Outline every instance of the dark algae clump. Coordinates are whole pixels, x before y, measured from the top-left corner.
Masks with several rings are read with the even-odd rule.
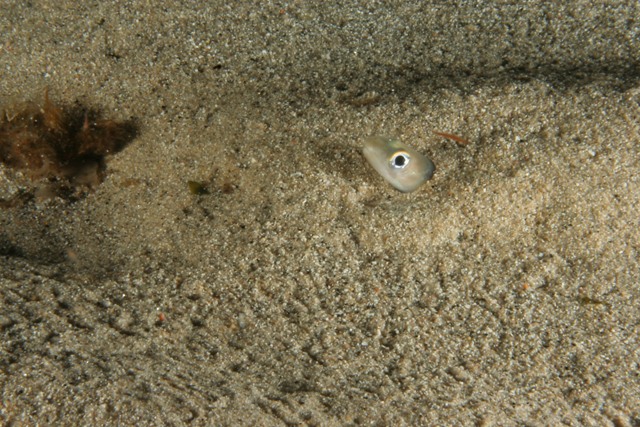
[[[132,121],[119,121],[103,119],[97,111],[77,105],[71,108],[63,108],[53,104],[46,91],[43,105],[29,103],[19,108],[4,108],[0,118],[0,162],[12,168],[23,171],[35,181],[55,183],[61,188],[65,187],[70,194],[79,187],[91,189],[103,182],[105,171],[105,157],[120,151],[134,139],[137,133],[137,125]]]

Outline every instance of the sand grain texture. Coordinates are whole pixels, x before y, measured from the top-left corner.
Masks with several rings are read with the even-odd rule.
[[[145,2],[101,2],[79,6],[76,2],[4,2],[0,18],[0,94],[3,103],[41,99],[45,87],[54,102],[97,106],[115,120],[136,119],[141,126],[136,140],[108,161],[106,179],[93,193],[74,203],[36,198],[21,205],[4,204],[0,209],[0,420],[7,425],[589,425],[640,426],[640,217],[640,10],[637,2],[572,2],[572,6],[533,7],[508,3],[345,2],[342,6],[255,2],[232,6],[200,6],[177,1],[158,8]],[[394,135],[425,153],[436,162],[436,176],[413,194],[400,194],[385,183],[365,162],[360,151],[365,136],[375,134]],[[34,186],[24,174],[0,165],[0,199],[9,200]],[[433,130],[458,134],[471,142],[464,148],[433,134]],[[206,194],[191,194],[187,181],[203,183]]]

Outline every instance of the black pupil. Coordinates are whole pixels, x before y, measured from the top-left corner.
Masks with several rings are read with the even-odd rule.
[[[402,167],[406,165],[407,160],[405,156],[399,155],[395,157],[393,161],[394,166],[398,167]]]

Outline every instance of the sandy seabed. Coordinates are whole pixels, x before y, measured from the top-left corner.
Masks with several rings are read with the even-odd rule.
[[[43,2],[5,2],[0,17],[0,99],[5,106],[49,95],[56,103],[89,105],[117,120],[135,120],[140,126],[136,139],[108,160],[105,181],[78,201],[43,196],[27,173],[0,165],[0,421],[6,425],[310,425],[640,426],[640,36],[640,7],[636,1],[552,3],[536,7],[504,2],[345,2],[340,6],[302,2],[245,2],[231,6],[185,2]],[[378,177],[360,154],[364,137],[391,134],[427,154],[437,164],[435,177],[414,193],[400,194]],[[471,142],[463,147],[432,132],[452,132]]]

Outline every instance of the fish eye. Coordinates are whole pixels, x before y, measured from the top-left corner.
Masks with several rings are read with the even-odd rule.
[[[394,153],[391,157],[390,162],[390,163],[392,167],[397,169],[401,169],[405,168],[408,164],[410,160],[409,154],[403,151],[402,151]]]
[[[373,136],[366,139],[363,149],[363,154],[365,158],[380,176],[400,192],[408,193],[414,191],[427,180],[431,179],[435,171],[435,167],[432,161],[418,151],[394,139],[380,136]]]

